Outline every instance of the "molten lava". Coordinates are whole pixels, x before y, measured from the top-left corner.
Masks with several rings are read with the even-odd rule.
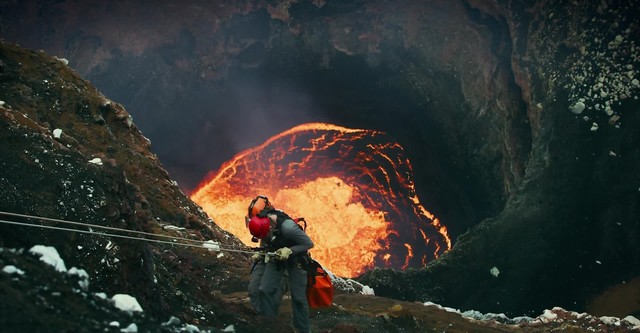
[[[310,123],[298,126],[274,136],[261,145],[239,153],[203,182],[191,196],[219,226],[235,235],[248,245],[255,246],[244,222],[249,202],[258,194],[267,195],[276,208],[281,209],[293,217],[304,217],[308,225],[307,232],[316,245],[311,251],[313,257],[336,275],[346,277],[355,277],[374,267],[405,269],[409,267],[423,267],[428,262],[451,248],[451,242],[445,226],[422,206],[415,192],[412,167],[401,146],[393,141],[383,132],[360,129],[351,129],[324,123]]]

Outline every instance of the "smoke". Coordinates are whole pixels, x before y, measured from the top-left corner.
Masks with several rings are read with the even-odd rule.
[[[152,142],[152,151],[158,155],[164,166],[185,193],[191,192],[205,176],[209,172],[218,168],[237,153],[260,144],[275,134],[302,123],[327,120],[324,111],[317,106],[312,92],[307,90],[303,82],[279,77],[277,73],[265,73],[257,69],[242,69],[230,74],[227,80],[209,83],[199,80],[190,73],[178,71],[162,62],[158,55],[148,55],[144,59],[124,57],[111,65],[111,71],[93,79],[97,86],[107,87],[105,94],[109,96],[120,96],[120,101],[133,116],[136,124]],[[124,84],[117,80],[122,77],[130,80]]]
[[[259,75],[243,76],[232,78],[222,86],[200,94],[206,95],[190,99],[190,105],[185,105],[181,111],[183,119],[176,125],[184,128],[174,130],[185,136],[180,141],[184,143],[165,152],[165,156],[161,156],[163,163],[185,192],[190,192],[207,173],[218,168],[236,154],[266,141],[269,137],[302,123],[327,119],[319,108],[315,107],[313,97],[295,82],[273,77],[264,77]],[[172,146],[171,142],[162,142],[162,146]]]
[[[285,73],[269,72],[263,68],[268,56],[262,43],[268,38],[273,21],[267,11],[256,11],[250,14],[236,15],[243,8],[215,3],[192,6],[162,1],[152,6],[115,2],[64,2],[46,5],[31,1],[29,6],[22,2],[4,5],[0,15],[7,26],[7,39],[69,59],[69,65],[88,79],[110,99],[123,105],[133,117],[135,123],[152,142],[151,149],[160,159],[165,168],[185,192],[190,192],[207,173],[218,168],[237,153],[260,143],[275,134],[302,123],[326,120],[301,78],[287,78]],[[47,42],[34,37],[47,35]]]
[[[235,151],[239,152],[248,148],[256,146],[266,141],[269,137],[300,124],[319,121],[324,119],[323,112],[316,107],[311,93],[306,91],[301,83],[275,77],[267,77],[255,76],[253,77],[244,77],[234,80],[230,80],[230,97],[237,102],[232,109],[225,111],[233,117],[228,117],[228,126],[236,130],[229,133]]]

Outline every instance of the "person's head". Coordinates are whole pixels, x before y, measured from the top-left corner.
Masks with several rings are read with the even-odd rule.
[[[248,208],[248,213],[246,219],[246,225],[253,237],[252,242],[258,242],[258,239],[262,239],[267,236],[271,226],[269,218],[260,213],[273,208],[267,197],[263,195],[259,195],[252,200]]]
[[[260,217],[256,215],[251,218],[248,223],[248,227],[253,237],[258,239],[262,239],[266,237],[270,231],[271,225],[270,221],[268,217]]]

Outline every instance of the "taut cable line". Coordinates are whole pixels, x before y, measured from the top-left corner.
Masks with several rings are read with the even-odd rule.
[[[137,234],[155,237],[164,238],[175,239],[190,242],[199,242],[201,241],[180,237],[176,237],[165,235],[146,232],[113,227],[80,222],[69,221],[65,220],[31,215],[8,212],[0,211],[0,214],[12,216],[55,222],[66,224],[77,225],[100,229],[125,232],[133,234]]]
[[[91,227],[143,235],[155,237],[161,237],[176,240],[189,241],[187,242],[181,242],[158,239],[153,239],[117,234],[106,232],[100,232],[89,230],[82,230],[63,227],[44,225],[0,219],[0,223],[22,226],[56,230],[62,231],[73,232],[126,239],[144,241],[156,243],[207,249],[218,252],[232,252],[253,254],[255,251],[242,250],[222,247],[217,243],[209,245],[202,241],[184,238],[131,230],[85,223],[68,221],[64,220],[42,217],[0,211],[0,214],[50,221],[69,224]]]

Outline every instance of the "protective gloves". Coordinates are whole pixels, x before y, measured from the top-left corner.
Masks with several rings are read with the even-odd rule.
[[[279,260],[287,260],[290,255],[292,254],[292,250],[290,248],[284,247],[275,251],[276,258]]]
[[[251,256],[252,261],[253,260],[254,261],[258,261],[263,259],[264,257],[264,253],[257,252],[255,253]]]

